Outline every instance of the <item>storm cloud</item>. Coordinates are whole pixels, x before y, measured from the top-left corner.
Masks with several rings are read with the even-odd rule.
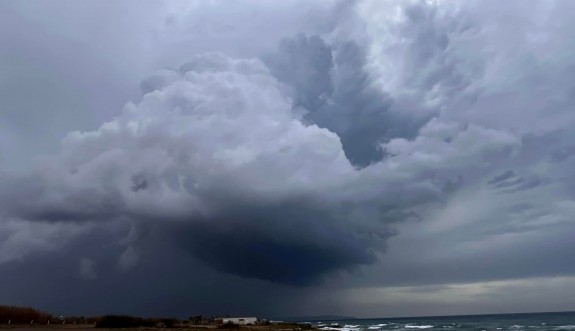
[[[24,33],[1,36],[0,66],[11,74],[0,80],[0,240],[0,283],[13,282],[16,287],[6,290],[6,298],[81,313],[68,303],[73,297],[54,298],[55,288],[17,298],[26,283],[17,279],[53,264],[61,266],[46,278],[58,286],[58,279],[68,279],[71,292],[92,296],[102,313],[115,290],[125,288],[133,295],[108,309],[139,313],[176,311],[185,315],[184,307],[224,314],[230,311],[250,313],[251,308],[274,315],[283,310],[305,314],[307,299],[342,297],[341,303],[328,303],[316,313],[355,312],[354,303],[370,302],[374,307],[363,314],[374,314],[387,304],[365,293],[371,288],[398,299],[385,288],[410,287],[401,298],[411,298],[413,292],[444,292],[482,282],[525,283],[536,277],[573,277],[572,245],[575,188],[573,171],[574,73],[572,4],[566,1],[505,2],[399,1],[286,1],[277,7],[265,2],[246,1],[239,4],[170,1],[163,5],[140,5],[128,0],[115,7],[88,2],[83,5],[62,0],[50,11],[69,10],[75,14],[61,23],[39,13],[42,6],[29,2],[0,5],[0,27]],[[91,9],[112,14],[113,28],[105,29],[96,21],[82,24]],[[251,288],[271,294],[247,300],[230,298],[223,310],[218,303],[231,291],[249,293]],[[39,43],[33,41],[43,25],[51,29]],[[126,12],[134,14],[134,26],[121,19]],[[274,294],[285,298],[285,303],[272,303]],[[93,45],[81,43],[94,34]],[[64,32],[81,25],[79,33]]]
[[[184,223],[190,228],[178,234],[189,233],[189,238],[180,238],[183,247],[190,248],[192,254],[218,270],[272,281],[301,284],[312,282],[327,273],[375,262],[375,252],[385,249],[385,239],[393,232],[387,227],[392,223],[412,218],[418,205],[432,202],[443,194],[437,183],[407,184],[403,198],[382,195],[395,181],[394,170],[382,165],[364,172],[356,170],[346,158],[337,135],[314,125],[306,125],[293,113],[290,99],[282,94],[281,85],[259,60],[237,60],[215,53],[198,56],[167,76],[137,104],[128,104],[121,115],[92,132],[74,132],[65,137],[62,155],[45,161],[43,173],[5,181],[3,209],[12,217],[51,222],[87,222],[128,221],[169,227],[171,223]],[[24,198],[35,195],[34,201]],[[477,152],[484,153],[482,145]],[[502,149],[510,142],[504,141]],[[419,176],[417,171],[409,176]]]

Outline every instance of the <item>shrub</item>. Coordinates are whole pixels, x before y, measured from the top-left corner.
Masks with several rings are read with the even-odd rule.
[[[32,320],[36,323],[40,323],[44,324],[53,318],[50,314],[36,310],[36,309],[26,307],[4,306],[0,306],[0,323],[4,324],[11,320],[11,324],[29,324]]]
[[[165,318],[161,320],[161,321],[166,328],[173,328],[177,321],[176,319],[170,318]]]
[[[147,320],[142,318],[130,316],[122,315],[107,315],[102,317],[97,321],[95,326],[98,328],[123,328],[144,327],[148,327],[155,326],[155,322],[149,319]]]
[[[227,323],[222,324],[221,328],[224,329],[239,329],[240,327],[240,325],[239,324],[235,324],[231,322],[227,322]]]

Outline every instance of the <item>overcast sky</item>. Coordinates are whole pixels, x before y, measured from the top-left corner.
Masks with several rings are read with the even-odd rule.
[[[34,306],[58,314],[92,315],[110,313],[176,316],[234,314],[281,316],[333,314],[370,317],[575,310],[575,71],[575,1],[307,1],[256,1],[22,0],[0,2],[0,304]]]

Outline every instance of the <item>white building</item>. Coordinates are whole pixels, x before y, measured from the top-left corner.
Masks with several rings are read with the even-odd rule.
[[[235,317],[233,318],[223,318],[223,322],[224,324],[231,323],[241,325],[252,325],[256,324],[257,320],[257,318],[255,317]]]

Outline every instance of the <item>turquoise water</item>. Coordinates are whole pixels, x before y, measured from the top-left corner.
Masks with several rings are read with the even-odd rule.
[[[547,331],[551,330],[556,331],[567,331],[571,330],[575,331],[575,312],[562,312],[560,313],[546,313],[512,314],[455,316],[431,317],[399,318],[367,319],[360,319],[329,321],[313,321],[312,324],[324,330],[345,331],[415,331],[419,330],[440,331],[474,330],[481,331]]]

